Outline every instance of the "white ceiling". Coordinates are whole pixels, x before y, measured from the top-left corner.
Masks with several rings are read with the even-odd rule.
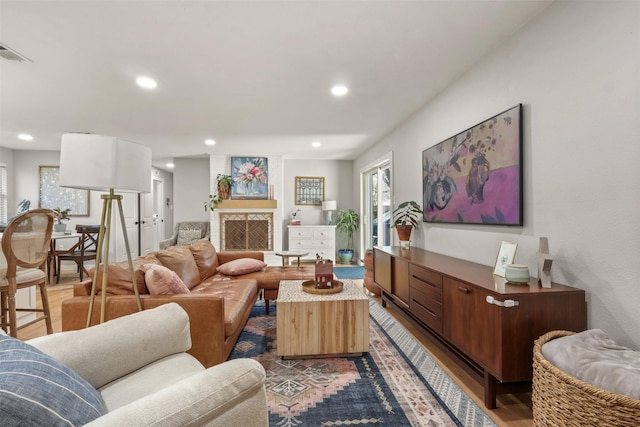
[[[52,1],[0,0],[0,42],[32,60],[20,62],[0,59],[0,146],[15,149],[59,150],[61,133],[78,131],[116,136],[153,147],[154,164],[160,165],[173,158],[206,154],[279,155],[289,158],[352,159],[397,126],[550,4],[550,0],[464,1],[300,1]],[[133,80],[141,74],[156,78],[159,87],[152,92],[138,88]],[[331,97],[329,87],[338,83],[349,85],[350,93],[344,98]],[[35,139],[28,143],[17,138],[18,133],[31,133]],[[203,144],[207,137],[218,141],[212,148]],[[311,141],[321,141],[321,148],[311,148]]]

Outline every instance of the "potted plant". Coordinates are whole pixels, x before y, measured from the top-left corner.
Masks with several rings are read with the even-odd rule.
[[[23,199],[18,205],[18,214],[20,214],[26,212],[30,209],[31,201],[27,199]]]
[[[231,175],[222,174],[218,174],[216,179],[217,183],[217,187],[218,195],[222,200],[228,200],[230,193],[232,181]]]
[[[336,220],[336,227],[338,231],[344,233],[347,238],[347,249],[338,249],[339,257],[342,263],[351,263],[354,252],[353,245],[353,236],[359,225],[359,214],[352,209],[339,211]]]
[[[413,228],[417,228],[419,225],[419,220],[423,213],[419,205],[414,201],[405,201],[398,206],[393,212],[391,226],[396,228],[397,233],[403,247],[408,246]]]
[[[213,195],[209,194],[209,200],[204,202],[204,209],[205,211],[209,210],[213,212],[215,208],[216,205],[222,201],[222,198],[218,195]]]
[[[55,217],[54,232],[66,232],[66,224],[64,224],[64,221],[68,221],[69,217],[70,209],[62,209],[58,207],[53,209]]]

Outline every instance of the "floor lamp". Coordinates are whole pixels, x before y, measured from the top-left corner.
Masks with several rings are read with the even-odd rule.
[[[103,263],[100,318],[100,323],[105,322],[106,293],[108,278],[109,248],[111,232],[113,201],[117,204],[134,291],[139,311],[142,311],[141,303],[133,266],[122,206],[122,196],[114,193],[121,192],[150,193],[151,189],[151,149],[141,145],[114,137],[90,134],[72,133],[62,135],[59,180],[59,186],[80,189],[103,191],[109,192],[101,196],[103,203],[91,295],[86,327],[90,327],[94,304],[100,263]]]

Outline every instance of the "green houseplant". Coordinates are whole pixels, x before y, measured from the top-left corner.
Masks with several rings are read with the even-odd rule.
[[[228,200],[230,195],[232,180],[231,175],[222,174],[218,174],[216,178],[217,184],[217,188],[218,196],[223,200]]]
[[[343,249],[339,249],[339,256],[342,263],[351,263],[354,252],[353,245],[353,237],[355,232],[359,226],[359,214],[353,209],[339,211],[336,220],[336,227],[338,231],[345,234],[347,239],[347,248]]]
[[[395,227],[400,241],[409,242],[413,228],[417,228],[419,225],[419,220],[423,213],[418,203],[414,201],[404,201],[392,212],[392,222],[390,223],[391,227]]]
[[[213,195],[209,194],[209,200],[204,202],[204,209],[205,211],[209,210],[213,212],[217,204],[221,202],[223,199],[218,195]]]
[[[68,221],[69,217],[70,209],[63,209],[58,207],[53,209],[55,222],[54,227],[55,232],[66,232],[66,224],[64,224],[64,221]]]

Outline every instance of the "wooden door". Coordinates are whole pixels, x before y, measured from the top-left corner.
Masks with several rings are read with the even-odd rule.
[[[502,332],[501,327],[501,307],[487,303],[485,298],[490,294],[480,288],[445,276],[443,289],[444,297],[444,335],[457,347],[479,364],[485,367],[498,378],[501,376],[502,346],[501,341]]]
[[[397,257],[393,257],[392,262],[393,284],[393,293],[408,309],[410,300],[409,291],[409,264],[407,260]]]
[[[376,248],[374,248],[374,282],[389,294],[392,294],[391,269],[391,255]]]

